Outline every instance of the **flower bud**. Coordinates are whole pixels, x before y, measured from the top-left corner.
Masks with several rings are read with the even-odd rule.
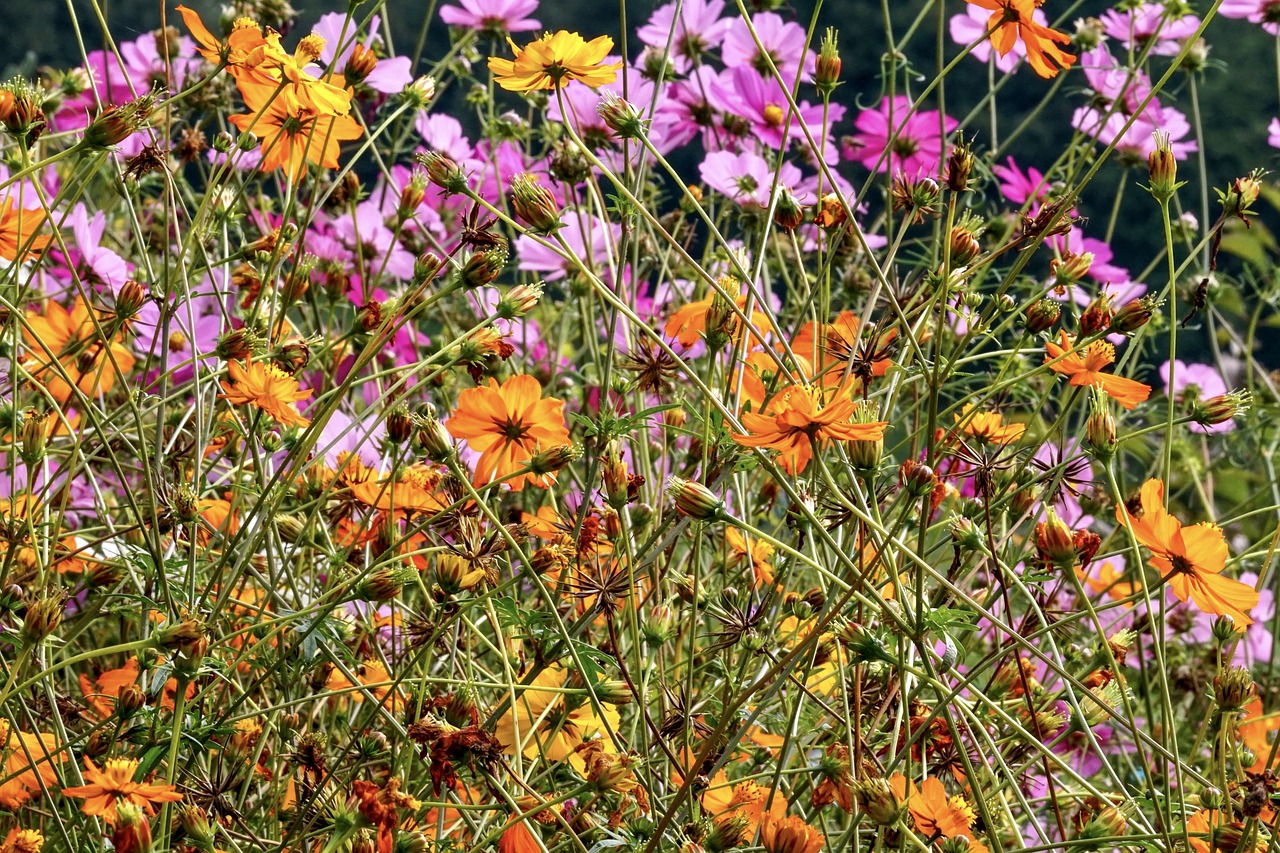
[[[549,234],[563,226],[558,205],[550,190],[541,186],[533,176],[527,173],[521,173],[512,180],[509,198],[511,206],[517,217],[526,224],[533,233]]]
[[[1194,423],[1207,427],[1228,422],[1248,409],[1252,401],[1251,394],[1247,391],[1237,391],[1224,395],[1216,396],[1207,400],[1196,400],[1192,405],[1191,417]]]
[[[395,599],[401,592],[405,584],[413,580],[417,573],[412,569],[405,567],[384,567],[375,570],[362,580],[356,589],[355,594],[358,600],[383,602]]]
[[[1086,439],[1091,449],[1098,458],[1105,461],[1113,456],[1117,445],[1116,423],[1109,410],[1108,399],[1104,393],[1096,391],[1091,400],[1091,412],[1086,424]]]
[[[842,70],[842,62],[839,54],[837,33],[834,28],[828,27],[821,42],[818,55],[815,62],[815,72],[814,81],[817,91],[825,100],[836,87],[840,85],[840,78]]]
[[[415,170],[411,177],[402,190],[397,208],[397,215],[399,219],[406,220],[412,217],[424,200],[428,180],[424,172]]]
[[[966,266],[976,259],[981,252],[981,246],[972,231],[967,228],[956,226],[950,233],[950,257],[953,268]]]
[[[406,407],[402,404],[397,404],[386,416],[386,426],[388,438],[396,444],[403,444],[413,437],[414,431],[414,423],[412,417]]]
[[[362,82],[376,69],[378,62],[378,57],[373,51],[358,43],[352,49],[342,75],[348,84],[356,84]]]
[[[696,520],[713,521],[724,517],[725,502],[700,483],[683,479],[679,477],[672,477],[668,483],[667,492],[674,501],[677,511],[682,515]]]
[[[455,451],[452,438],[441,421],[434,417],[427,417],[418,422],[416,436],[418,444],[422,449],[427,458],[434,462],[444,462],[452,457]]]
[[[115,808],[115,819],[111,839],[116,853],[152,853],[152,839],[148,817],[141,807],[127,800],[117,801]]]
[[[468,187],[467,180],[460,166],[449,156],[437,151],[433,151],[417,155],[416,160],[425,170],[429,180],[449,194],[464,193]]]
[[[1047,564],[1060,568],[1070,570],[1077,565],[1077,556],[1072,532],[1053,510],[1049,510],[1047,520],[1036,525],[1036,544],[1038,555]]]
[[[1216,191],[1223,206],[1225,215],[1235,217],[1249,223],[1248,217],[1253,214],[1252,205],[1258,200],[1261,190],[1260,171],[1256,171],[1247,176],[1236,179],[1225,193],[1221,191]]]
[[[423,109],[427,107],[436,92],[436,82],[432,76],[423,75],[416,78],[403,89],[402,96],[412,109]]]
[[[421,285],[435,278],[444,265],[444,261],[436,254],[428,251],[420,255],[415,259],[413,273],[413,282],[417,285]]]
[[[1107,330],[1110,326],[1115,312],[1111,303],[1111,298],[1109,294],[1103,293],[1092,300],[1081,315],[1080,324],[1081,334],[1091,336]]]
[[[634,106],[612,90],[606,89],[597,106],[597,112],[607,127],[615,132],[621,139],[635,139],[642,138],[647,130],[648,121],[644,120]]]
[[[177,813],[177,819],[185,834],[187,841],[199,850],[210,853],[214,850],[215,832],[214,828],[203,809],[193,804],[188,803],[181,806]]]
[[[1236,640],[1241,629],[1235,623],[1233,618],[1228,615],[1220,615],[1214,619],[1211,625],[1211,635],[1217,645],[1223,646]]]
[[[523,317],[535,308],[543,295],[544,284],[540,282],[532,285],[517,285],[511,288],[499,301],[496,307],[496,315],[503,319],[511,320]]]
[[[124,320],[130,320],[136,316],[146,301],[146,291],[141,283],[130,278],[122,286],[115,299],[114,311],[117,318]]]
[[[1165,203],[1171,199],[1181,185],[1177,180],[1177,162],[1171,149],[1169,133],[1157,130],[1153,134],[1156,144],[1155,148],[1148,156],[1149,178],[1149,191],[1158,202]]]
[[[1061,306],[1053,300],[1041,299],[1026,308],[1026,327],[1029,332],[1036,333],[1047,331],[1057,323],[1061,313]]]
[[[566,444],[538,451],[532,454],[527,464],[530,472],[537,476],[542,476],[560,471],[580,457],[582,452],[578,445]]]
[[[1128,302],[1117,311],[1111,319],[1108,331],[1115,333],[1130,334],[1145,326],[1151,319],[1157,306],[1156,300],[1152,297],[1143,297]]]
[[[28,605],[23,619],[22,636],[27,643],[33,645],[40,642],[57,630],[61,623],[65,609],[64,598],[58,593],[50,596],[36,599]]]
[[[48,440],[57,421],[57,417],[51,412],[42,413],[32,408],[24,412],[19,450],[19,455],[23,462],[33,469],[44,458]]]
[[[628,503],[628,473],[620,444],[615,440],[610,442],[603,452],[600,457],[601,473],[606,495],[609,505],[619,510]]]
[[[459,280],[465,288],[472,289],[487,285],[497,278],[505,267],[508,257],[508,251],[505,245],[490,248],[472,253],[463,265],[459,272]]]
[[[114,147],[141,128],[154,109],[154,97],[148,94],[120,106],[107,106],[85,130],[81,143],[87,147],[100,150]]]
[[[920,224],[937,216],[940,211],[941,190],[936,181],[929,177],[909,178],[900,173],[892,182],[890,193],[893,210],[905,212],[909,224]]]
[[[861,471],[873,471],[878,467],[883,454],[883,437],[871,440],[857,440],[848,442],[846,446],[851,467]],[[857,424],[879,423],[876,405],[868,401],[857,401],[851,421]]]
[[[251,131],[246,131],[235,137],[235,147],[242,152],[250,152],[258,148],[260,140],[257,134]]]
[[[1054,259],[1050,264],[1050,269],[1055,279],[1055,285],[1061,287],[1068,287],[1082,279],[1089,271],[1094,260],[1094,255],[1090,252],[1064,252],[1060,259]]]
[[[971,147],[966,142],[962,141],[953,146],[948,158],[945,177],[947,188],[954,193],[963,192],[967,190],[974,163],[974,158]]]
[[[899,467],[899,482],[909,493],[915,496],[922,496],[932,491],[939,481],[936,472],[930,466],[908,460]]]
[[[906,815],[906,804],[888,780],[881,777],[858,780],[853,787],[853,792],[859,808],[872,822],[880,826],[889,827],[893,826]]]
[[[773,219],[775,225],[783,231],[790,232],[804,222],[804,208],[798,201],[789,188],[781,187],[775,204]]]
[[[1256,696],[1256,687],[1249,670],[1243,667],[1230,667],[1214,677],[1212,682],[1215,701],[1221,710],[1225,712],[1242,710]]]

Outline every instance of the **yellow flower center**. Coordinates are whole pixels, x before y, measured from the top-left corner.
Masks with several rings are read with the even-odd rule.
[[[763,117],[766,124],[772,127],[781,127],[785,115],[783,109],[778,105],[772,103],[765,106],[763,113]]]

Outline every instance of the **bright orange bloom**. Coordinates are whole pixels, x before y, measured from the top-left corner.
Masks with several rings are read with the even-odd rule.
[[[992,31],[990,38],[992,45],[1001,56],[1007,55],[1019,38],[1025,46],[1029,63],[1035,72],[1043,78],[1054,78],[1061,69],[1066,69],[1075,63],[1077,57],[1061,50],[1057,44],[1070,44],[1070,36],[1035,22],[1033,16],[1035,10],[1042,0],[967,0],[967,2],[992,11],[987,27]]]
[[[1185,527],[1165,510],[1163,498],[1164,484],[1159,479],[1148,479],[1140,490],[1141,514],[1132,516],[1123,503],[1117,506],[1116,514],[1119,522],[1129,528],[1138,541],[1152,552],[1150,560],[1178,599],[1184,602],[1190,600],[1205,614],[1232,616],[1238,630],[1249,626],[1253,621],[1246,613],[1260,601],[1258,591],[1244,583],[1221,576],[1229,554],[1222,529],[1208,521]]]
[[[122,667],[104,672],[94,680],[84,673],[79,674],[79,684],[85,699],[89,704],[98,721],[105,720],[111,717],[115,710],[116,704],[124,688],[137,686],[140,672],[138,657],[131,657]],[[168,678],[160,702],[161,707],[170,710],[174,708],[178,683],[176,678]],[[195,684],[188,684],[185,692],[188,699],[194,696],[197,688]]]
[[[775,791],[770,798],[770,789],[750,780],[743,780],[736,783],[731,782],[722,768],[713,776],[702,798],[702,809],[718,821],[739,816],[746,819],[749,831],[752,836],[766,821],[783,819],[786,811],[786,797]]]
[[[796,816],[790,816],[782,819],[766,819],[761,828],[761,842],[766,853],[820,853],[826,841],[823,832]]]
[[[939,832],[946,837],[951,838],[961,835],[971,837],[970,829],[975,819],[975,812],[963,797],[958,795],[948,798],[942,782],[934,777],[927,777],[917,791],[912,790],[908,798],[908,807],[918,831],[927,836]]]
[[[518,820],[505,830],[498,842],[498,853],[539,853],[542,849],[525,820]]]
[[[546,34],[520,49],[509,37],[508,42],[514,55],[514,61],[491,56],[487,62],[497,84],[508,91],[525,92],[560,88],[575,80],[594,88],[615,82],[621,63],[601,64],[615,45],[609,36],[600,36],[587,43],[578,33],[561,30],[553,34]]]
[[[1046,342],[1046,354],[1045,362],[1051,370],[1069,376],[1071,386],[1097,386],[1126,409],[1131,410],[1148,398],[1151,390],[1150,386],[1125,378],[1101,372],[1106,367],[1115,361],[1115,348],[1109,343],[1100,339],[1091,343],[1081,352],[1076,348],[1064,329],[1060,334],[1059,343]]]
[[[228,365],[229,380],[221,380],[225,394],[218,395],[234,405],[249,404],[261,409],[282,425],[305,427],[311,422],[299,413],[294,404],[310,396],[312,391],[299,389],[297,379],[274,365],[262,363],[247,362],[243,365],[236,361],[230,361]]]
[[[86,815],[102,817],[107,823],[113,823],[116,817],[115,805],[122,802],[140,807],[150,815],[155,814],[154,803],[180,802],[183,797],[172,785],[157,785],[132,781],[140,762],[134,759],[107,759],[103,770],[94,765],[91,759],[85,757],[85,777],[89,784],[82,786],[62,789],[62,793],[67,796],[86,799],[81,811]]]
[[[11,262],[24,261],[38,257],[50,241],[50,236],[34,236],[35,231],[42,225],[45,219],[45,212],[41,209],[19,209],[11,197],[6,196],[0,204],[0,258]]]
[[[744,329],[738,315],[729,310],[723,311],[722,328],[708,329],[708,317],[719,296],[714,293],[706,298],[688,303],[674,312],[665,325],[663,334],[677,339],[684,347],[690,347],[714,333],[728,335],[737,343]],[[748,348],[763,345],[763,330],[769,327],[768,315],[754,307],[750,314],[751,338]],[[744,311],[750,294],[743,294],[736,297],[737,307]]]
[[[444,425],[452,436],[467,441],[470,448],[482,454],[475,465],[475,482],[482,485],[499,479],[508,482],[513,490],[520,490],[528,482],[544,488],[554,481],[554,474],[527,473],[507,479],[525,467],[534,453],[568,445],[572,442],[563,417],[563,401],[553,398],[541,398],[541,385],[534,376],[519,373],[500,385],[492,378],[489,385],[462,391],[459,396],[457,408]]]
[[[292,91],[254,87],[246,88],[243,93],[249,112],[230,116],[229,120],[242,132],[252,131],[260,138],[262,158],[259,167],[264,173],[285,166],[287,178],[295,184],[305,176],[308,161],[326,170],[339,167],[340,142],[359,139],[363,132],[359,124],[348,115],[336,115],[319,110],[312,100],[300,97]],[[341,81],[341,77],[335,76],[334,81]]]
[[[295,98],[322,113],[345,116],[350,110],[351,92],[341,85],[318,79],[304,70],[305,66],[319,56],[324,40],[314,35],[302,39],[295,55],[290,55],[282,47],[280,34],[269,27],[264,35],[259,23],[244,17],[236,20],[226,41],[220,41],[207,29],[196,12],[180,4],[177,8],[198,45],[198,49],[204,58],[215,65],[224,62],[227,70],[235,79],[243,96],[248,100],[253,93],[265,91],[267,97],[285,80],[291,83],[290,92]]]
[[[55,302],[48,302],[43,315],[28,311],[23,333],[27,346],[28,368],[33,378],[45,386],[51,396],[60,403],[67,403],[73,395],[72,385],[88,397],[108,393],[114,386],[117,375],[131,371],[136,360],[117,335],[108,345],[102,337],[103,327],[111,322],[111,318],[101,312],[93,312],[82,298],[78,297],[70,312]]]
[[[1118,572],[1110,561],[1105,561],[1098,568],[1096,578],[1085,573],[1079,567],[1075,570],[1079,578],[1084,581],[1092,591],[1100,593],[1105,592],[1111,599],[1122,600],[1129,598],[1142,589],[1142,585],[1136,581],[1124,580],[1125,576]],[[1133,608],[1133,602],[1126,602],[1126,608]]]
[[[892,349],[898,333],[893,329],[863,341],[860,319],[852,311],[843,311],[830,324],[819,324],[815,321],[806,322],[792,342],[791,350],[797,357],[805,359],[816,367],[814,381],[824,386],[843,383],[846,366],[850,361],[854,362],[852,374],[865,380],[884,375],[892,364],[888,354]]]
[[[443,476],[440,470],[421,463],[402,468],[393,476],[365,466],[355,453],[343,453],[338,456],[341,481],[357,501],[382,511],[420,512],[437,513],[447,505],[436,490]]]
[[[728,563],[735,565],[740,561],[749,562],[752,567],[755,587],[773,585],[775,578],[774,568],[770,562],[777,550],[773,545],[755,538],[749,541],[736,528],[726,526],[725,533],[726,544],[729,548]]]
[[[1015,442],[1021,438],[1027,427],[1023,424],[1003,424],[1002,417],[999,413],[975,411],[973,404],[965,404],[960,413],[955,414],[955,420],[963,434],[995,444],[1006,445]]]
[[[1237,727],[1237,733],[1244,743],[1255,754],[1255,763],[1246,769],[1253,773],[1262,773],[1266,770],[1272,747],[1271,733],[1280,730],[1280,714],[1265,714],[1261,698],[1255,696],[1244,708]]]
[[[415,811],[421,807],[421,803],[413,797],[399,791],[401,781],[392,777],[381,787],[372,782],[361,780],[353,781],[352,788],[360,815],[377,827],[377,853],[391,853],[394,848],[395,832],[400,824],[399,810],[404,809]]]
[[[59,743],[56,735],[43,733],[35,734],[12,730],[6,721],[0,719],[0,755],[3,761],[3,780],[0,784],[0,805],[8,809],[17,809],[48,786],[57,785],[56,764],[65,760],[66,753],[58,751]]]
[[[815,387],[798,384],[783,389],[770,400],[763,413],[747,412],[742,415],[742,423],[748,433],[732,436],[737,443],[750,447],[767,447],[781,452],[780,463],[785,472],[792,474],[804,470],[816,445],[819,449],[829,440],[855,441],[860,440],[874,441],[882,438],[887,422],[855,423],[853,419],[856,413],[856,404],[846,387],[830,395]]]
[[[404,695],[401,689],[390,686],[393,679],[382,662],[372,658],[367,660],[358,668],[356,673],[359,683],[352,682],[341,670],[334,668],[326,684],[326,689],[336,691],[347,691],[355,687],[366,687],[368,690],[357,690],[349,694],[360,704],[364,701],[366,693],[370,694],[382,705],[394,713],[403,708]]]

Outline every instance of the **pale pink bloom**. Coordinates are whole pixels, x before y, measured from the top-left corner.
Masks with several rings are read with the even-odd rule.
[[[446,25],[496,35],[537,30],[541,25],[539,21],[528,17],[539,5],[537,0],[458,0],[459,6],[447,5],[440,8],[440,18]]]
[[[1218,8],[1218,14],[1224,17],[1240,19],[1246,19],[1252,23],[1259,24],[1269,33],[1275,35],[1280,33],[1280,5],[1273,0],[1224,0]]]
[[[1133,113],[1151,92],[1151,80],[1144,71],[1131,69],[1114,59],[1105,43],[1083,54],[1080,64],[1087,82],[1098,94],[1103,102],[1109,103],[1119,100],[1123,101],[1123,109],[1128,113]]]
[[[1091,107],[1079,107],[1073,115],[1072,126],[1083,133],[1093,137],[1102,145],[1116,144],[1116,150],[1125,160],[1143,164],[1156,147],[1154,135],[1157,130],[1169,134],[1171,149],[1176,160],[1183,160],[1199,148],[1195,139],[1184,139],[1191,131],[1190,124],[1184,114],[1174,108],[1161,105],[1153,99],[1142,114],[1124,131],[1129,116],[1119,113],[1107,115],[1104,111]]]
[[[1197,16],[1188,14],[1170,21],[1166,19],[1164,4],[1148,1],[1138,8],[1127,11],[1108,10],[1100,16],[1106,35],[1119,41],[1127,48],[1140,52],[1153,38],[1157,43],[1151,48],[1151,53],[1157,55],[1176,55],[1181,49],[1180,41],[1194,35],[1201,21]]]
[[[1051,185],[1043,174],[1035,168],[1029,167],[1024,171],[1016,162],[1013,157],[1009,157],[1004,165],[994,165],[991,170],[997,179],[1000,192],[1009,202],[1021,206],[1031,200],[1033,201],[1032,210],[1036,209],[1046,196]]]
[[[806,125],[815,141],[822,138],[823,106],[803,101],[797,103],[798,113],[787,122],[790,109],[784,89],[775,79],[763,77],[749,66],[739,66],[728,70],[717,78],[711,89],[711,105],[744,119],[749,123],[752,136],[772,148],[782,150],[798,140],[802,145],[806,142],[800,123]],[[832,103],[826,116],[832,126],[844,116],[844,107]]]
[[[759,40],[785,83],[790,87],[799,72],[802,80],[809,80],[814,69],[815,53],[805,48],[806,36],[804,28],[795,22],[787,21],[773,11],[754,14],[751,20]],[[750,66],[762,74],[771,73],[745,21],[739,18],[731,21],[721,49],[721,58],[727,67]]]
[[[686,0],[680,4],[674,0],[656,8],[647,22],[636,31],[640,41],[659,52],[665,50],[670,40],[670,58],[678,73],[686,73],[708,49],[720,47],[732,19],[721,17],[725,6],[724,0]],[[679,5],[679,19],[675,17]]]
[[[1280,148],[1280,118],[1272,118],[1268,126],[1268,144],[1273,147]]]
[[[910,113],[911,99],[903,95],[884,99],[878,108],[861,112],[854,123],[859,132],[846,141],[844,154],[847,159],[857,160],[867,168],[877,172],[902,173],[911,178],[936,175],[940,168],[945,136],[957,127],[958,121],[933,110]]]
[[[746,151],[739,153],[719,151],[708,154],[699,168],[702,179],[707,185],[743,206],[765,208],[769,206],[774,183],[774,169],[770,162],[754,152]],[[790,163],[783,162],[776,181],[779,185],[794,189],[801,183],[802,175],[799,169]]]
[[[579,273],[579,263],[609,283],[614,279],[611,271],[616,242],[621,234],[620,226],[605,221],[585,211],[571,209],[564,212],[562,218],[566,226],[557,233],[565,241],[575,261],[566,259],[556,250],[543,245],[541,241],[525,235],[516,238],[514,246],[519,258],[518,269],[540,273],[545,280],[554,281]]]

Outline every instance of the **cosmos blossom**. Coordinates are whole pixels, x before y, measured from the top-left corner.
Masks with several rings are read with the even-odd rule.
[[[1064,329],[1057,344],[1047,341],[1045,363],[1052,371],[1070,376],[1070,384],[1074,386],[1094,386],[1100,388],[1126,409],[1133,409],[1150,395],[1151,387],[1136,381],[1102,372],[1104,368],[1115,362],[1115,347],[1106,341],[1095,341],[1087,345],[1083,350],[1077,349]]]
[[[543,399],[541,385],[533,375],[514,375],[501,385],[492,378],[488,385],[461,391],[454,414],[445,422],[445,427],[455,438],[466,440],[471,449],[481,454],[475,466],[475,479],[478,484],[486,484],[496,480],[506,481],[515,492],[528,483],[544,488],[555,480],[553,474],[517,473],[526,467],[533,454],[569,445],[571,440],[563,417],[563,401],[550,397]]]
[[[1186,528],[1164,508],[1164,483],[1158,479],[1148,479],[1141,488],[1139,496],[1139,512],[1133,512],[1123,503],[1117,504],[1116,517],[1120,523],[1131,530],[1137,541],[1151,551],[1150,564],[1156,568],[1179,601],[1190,601],[1204,613],[1231,616],[1237,628],[1247,628],[1253,621],[1247,613],[1260,602],[1257,590],[1241,582],[1222,576],[1229,553],[1223,532],[1217,525],[1206,521]]]
[[[862,111],[854,121],[858,132],[845,144],[845,157],[857,161],[870,170],[882,173],[903,174],[909,178],[932,175],[939,170],[944,146],[944,137],[958,126],[958,121],[935,110],[911,111],[912,100],[904,95],[883,99],[877,109]]]
[[[1070,37],[1037,22],[1034,14],[1038,5],[1034,0],[966,0],[970,3],[992,12],[988,22],[991,44],[1000,55],[1007,55],[1019,41],[1025,49],[1028,61],[1034,71],[1041,77],[1052,78],[1062,69],[1068,68],[1076,61],[1076,57],[1061,50],[1057,45],[1070,43]]]

